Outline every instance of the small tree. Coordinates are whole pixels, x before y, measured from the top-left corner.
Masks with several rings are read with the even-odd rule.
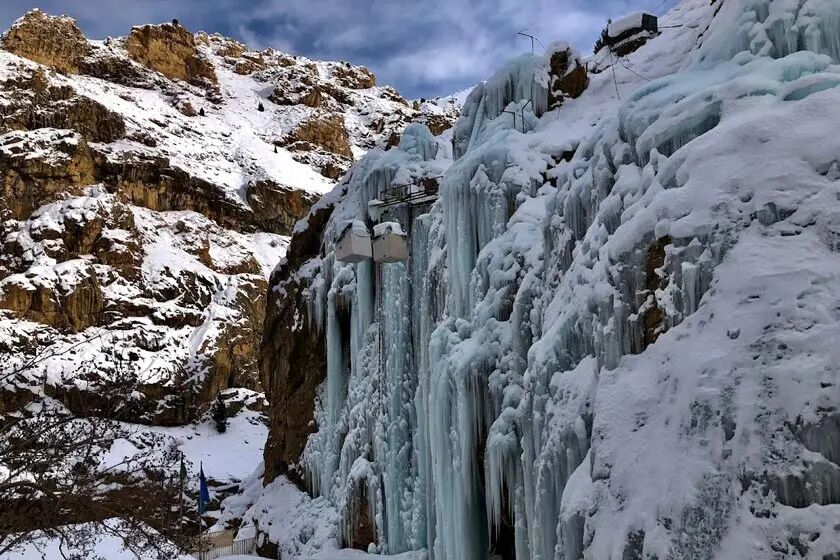
[[[211,416],[219,433],[225,433],[227,426],[227,412],[225,403],[220,392],[211,408]]]
[[[262,102],[259,102],[258,107],[258,111],[263,112],[265,110],[264,106]]]
[[[607,45],[609,38],[609,26],[612,22],[612,20],[608,18],[607,25],[602,29],[601,33],[594,46],[594,53],[596,54],[603,48]]]
[[[113,404],[130,402],[138,384],[122,371],[115,371],[114,380],[102,389],[110,398],[103,404],[88,403],[76,417],[60,405],[44,399],[38,407],[20,409],[0,400],[0,551],[0,559],[28,544],[38,547],[39,539],[59,540],[62,557],[85,558],[101,558],[93,554],[97,538],[104,534],[119,537],[124,547],[138,557],[167,560],[192,547],[195,539],[183,530],[180,518],[172,519],[172,506],[177,500],[177,486],[174,482],[180,458],[177,448],[169,445],[157,446],[163,441],[133,429],[122,421],[129,408]],[[20,363],[0,361],[0,386],[32,375],[46,360],[72,351],[80,345],[102,337],[96,334],[75,345],[43,348]],[[134,441],[137,452],[111,464],[102,463],[102,458],[118,440]],[[119,522],[108,522],[118,516]]]

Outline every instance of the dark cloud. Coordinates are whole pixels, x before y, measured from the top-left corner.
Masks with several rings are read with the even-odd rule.
[[[59,0],[3,0],[0,10],[0,22],[5,27],[27,10],[37,6],[51,13],[67,13],[76,18],[87,35],[94,38],[126,34],[132,25],[178,18],[188,27],[234,36],[257,48],[270,46],[315,58],[347,60],[369,66],[383,83],[393,84],[408,97],[441,95],[470,86],[487,77],[505,60],[530,48],[530,41],[516,33],[526,28],[544,44],[557,40],[566,40],[587,53],[608,17],[618,17],[633,10],[647,10],[659,13],[674,4],[675,0],[367,0],[253,0],[247,3],[236,0]]]

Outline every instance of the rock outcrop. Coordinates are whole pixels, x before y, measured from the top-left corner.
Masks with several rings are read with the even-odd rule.
[[[13,25],[11,29],[3,35],[0,45],[8,51],[65,73],[78,73],[84,58],[89,55],[92,49],[73,19],[65,16],[55,17],[36,9],[27,13]]]
[[[218,80],[212,64],[203,58],[197,49],[194,36],[182,26],[174,23],[166,23],[158,25],[146,25],[133,28],[125,43],[125,50],[131,58],[171,79],[179,80],[198,85],[216,84]]]
[[[3,218],[24,219],[42,204],[68,194],[80,193],[82,186],[94,183],[94,167],[92,154],[87,144],[79,134],[72,131],[46,128],[30,131],[17,131],[0,135],[0,213]]]
[[[348,63],[344,65],[339,65],[334,68],[333,74],[338,80],[341,85],[353,89],[366,89],[376,86],[376,77],[370,70],[365,67],[359,66],[353,66]]]
[[[250,183],[246,188],[246,199],[253,212],[253,222],[262,230],[287,235],[291,233],[296,222],[307,214],[308,210],[317,199],[315,195],[303,191],[282,186],[267,180],[261,180]]]
[[[292,150],[299,151],[309,151],[319,148],[336,155],[352,158],[352,153],[347,132],[342,115],[338,114],[324,114],[316,113],[301,124],[283,140],[282,144]]]
[[[283,238],[263,233],[246,236],[233,235],[197,213],[160,213],[127,205],[98,186],[78,195],[42,206],[25,220],[6,222],[1,233],[6,241],[0,250],[0,317],[11,317],[34,324],[41,337],[62,346],[88,341],[86,354],[97,357],[93,363],[59,356],[43,365],[61,373],[50,378],[50,393],[78,414],[120,412],[123,418],[170,426],[191,421],[218,392],[229,387],[259,388],[256,358],[264,321],[267,269],[274,265],[263,256],[273,250],[283,255]],[[156,359],[166,365],[137,378],[140,398],[128,408],[107,399],[109,384],[130,380],[139,374],[134,365]],[[86,383],[80,386],[74,382],[83,371]]]
[[[52,85],[42,66],[36,69],[30,74],[24,73],[17,79],[12,79],[4,83],[5,90],[0,91],[0,98],[5,101],[0,107],[0,114],[3,118],[0,128],[0,133],[12,130],[34,130],[44,128],[69,129],[76,130],[87,142],[101,142],[108,143],[122,138],[126,132],[126,126],[123,117],[90,97],[79,95],[70,85]]]
[[[571,47],[563,45],[551,54],[549,62],[549,108],[555,108],[561,105],[565,99],[570,98],[574,99],[580,97],[588,85],[589,81],[586,66],[581,63],[579,56]]]

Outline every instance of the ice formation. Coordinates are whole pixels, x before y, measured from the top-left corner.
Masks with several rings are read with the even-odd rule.
[[[314,492],[334,502],[347,543],[365,511],[371,516],[378,551],[393,554],[425,548],[435,560],[472,560],[493,555],[529,560],[578,559],[831,557],[840,551],[840,488],[837,351],[828,342],[840,335],[840,257],[837,253],[840,130],[840,5],[832,0],[684,0],[663,19],[663,34],[633,53],[613,75],[595,75],[584,96],[547,113],[546,57],[520,56],[471,93],[453,133],[453,156],[420,124],[407,129],[398,149],[368,153],[331,196],[338,197],[318,266],[312,267],[310,303],[328,339],[328,370],[304,460]],[[386,207],[381,222],[395,222],[410,238],[411,258],[407,263],[350,265],[334,261],[332,249],[340,223],[367,219],[368,201],[383,199],[386,188],[439,177],[440,197],[432,205]],[[625,89],[620,102],[612,86]]]

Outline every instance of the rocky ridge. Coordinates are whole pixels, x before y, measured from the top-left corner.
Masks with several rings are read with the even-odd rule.
[[[34,9],[16,22],[0,40],[0,353],[11,367],[37,356],[39,365],[0,389],[5,408],[19,406],[45,392],[60,399],[75,413],[88,415],[129,408],[128,418],[149,424],[176,425],[191,421],[220,390],[230,387],[260,388],[256,362],[262,335],[268,275],[285,253],[293,225],[354,161],[372,147],[384,146],[413,120],[454,121],[457,111],[411,105],[391,88],[377,86],[370,70],[338,62],[320,62],[271,50],[255,52],[240,42],[217,35],[190,32],[176,22],[134,27],[127,37],[88,41],[71,18],[51,16]],[[136,403],[112,403],[107,400],[108,385],[128,378],[139,384]]]

